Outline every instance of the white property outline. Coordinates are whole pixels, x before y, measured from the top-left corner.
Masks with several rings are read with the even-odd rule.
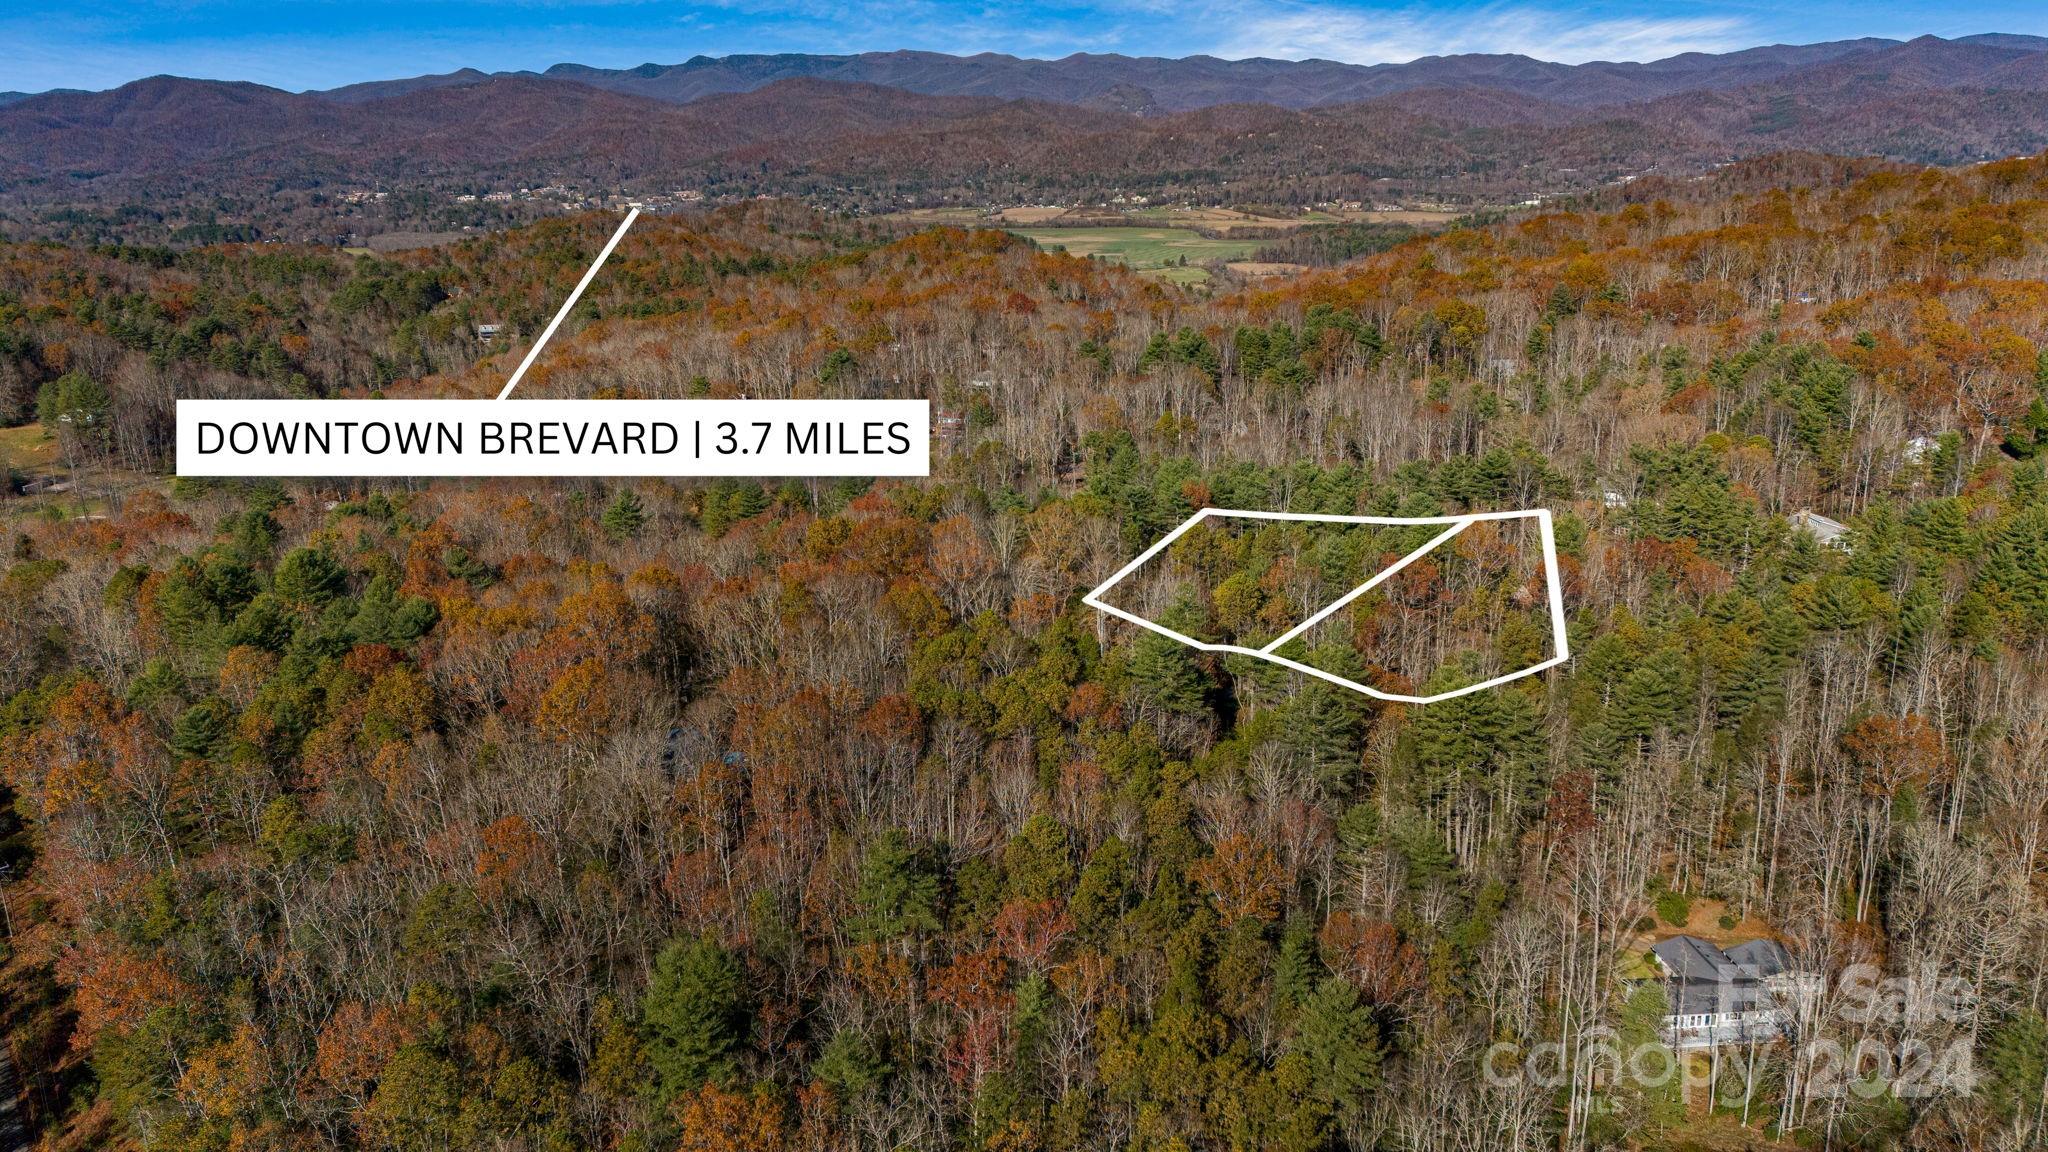
[[[1390,702],[1426,704],[1470,694],[1538,673],[1568,661],[1570,654],[1552,517],[1548,508],[1439,517],[1356,516],[1224,509],[1211,507],[1200,510],[1083,597],[1085,604],[1201,651],[1235,653],[1265,660],[1361,693]],[[1534,518],[1539,528],[1547,584],[1554,656],[1531,666],[1458,689],[1429,696],[1416,696],[1385,692],[1276,654],[1275,651],[1477,522]],[[1228,644],[1208,644],[1103,601],[1102,596],[1196,525],[1209,518],[1223,518],[1387,526],[1448,525],[1445,530],[1259,650]]]

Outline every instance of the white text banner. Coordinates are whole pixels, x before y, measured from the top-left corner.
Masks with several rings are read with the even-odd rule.
[[[927,476],[930,464],[929,402],[921,400],[656,400],[519,399],[502,402],[475,400],[246,400],[180,400],[177,405],[177,472],[184,477],[766,476]]]

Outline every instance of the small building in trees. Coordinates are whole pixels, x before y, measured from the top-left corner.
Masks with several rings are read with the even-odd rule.
[[[1790,517],[1791,526],[1796,530],[1807,534],[1823,545],[1845,551],[1851,551],[1851,546],[1847,538],[1848,529],[1846,525],[1808,509],[1801,509]]]
[[[1784,1037],[1792,1021],[1788,1009],[1800,983],[1788,952],[1776,941],[1760,938],[1723,950],[1705,939],[1681,934],[1654,944],[1650,954],[1664,977],[1669,1007],[1664,1022],[1665,1040],[1678,1050],[1727,1043],[1767,1042]]]

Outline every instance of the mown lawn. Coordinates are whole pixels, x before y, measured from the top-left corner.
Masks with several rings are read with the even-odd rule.
[[[1182,259],[1190,266],[1211,260],[1243,260],[1269,241],[1213,239],[1187,229],[1130,227],[1083,227],[1079,228],[1013,228],[1008,231],[1032,240],[1045,249],[1062,248],[1074,255],[1095,256],[1118,260],[1141,272],[1161,271],[1165,277],[1182,283],[1197,282],[1206,277],[1194,268],[1182,269]]]
[[[57,465],[58,447],[54,439],[48,436],[38,423],[0,429],[0,476],[10,469],[29,475],[46,474]]]

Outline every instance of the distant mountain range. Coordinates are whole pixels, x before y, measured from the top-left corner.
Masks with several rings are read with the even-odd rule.
[[[1945,164],[2048,148],[2048,38],[1990,35],[1958,39],[1864,40],[1680,56],[1647,64],[1554,64],[1519,56],[1448,56],[1391,65],[1078,55],[1052,61],[912,52],[720,57],[615,71],[560,64],[542,73],[453,72],[297,94],[252,84],[155,77],[103,92],[0,97],[0,201],[27,206],[377,185],[593,182],[609,188],[702,186],[717,194],[786,193],[872,206],[922,199],[1084,198],[1114,189],[1216,199],[1368,197],[1376,181],[1460,191],[1477,198],[1586,187],[1653,170],[1673,174],[1748,155],[1795,149]]]
[[[496,73],[562,80],[672,103],[688,103],[710,95],[753,91],[780,81],[801,78],[871,84],[927,95],[983,96],[1081,105],[1142,91],[1157,111],[1170,112],[1238,102],[1309,108],[1359,102],[1418,89],[1482,89],[1583,108],[1642,102],[1684,92],[1725,90],[1766,83],[1843,60],[1878,61],[1905,42],[1872,38],[1799,46],[1775,45],[1722,54],[1690,53],[1650,63],[1557,64],[1518,55],[1459,55],[1367,66],[1320,60],[1227,60],[1203,56],[1175,59],[1078,54],[1054,61],[987,53],[966,57],[907,51],[840,56],[799,54],[699,57],[674,65],[645,64],[620,71],[560,63],[541,73]],[[472,68],[460,72],[358,84],[315,94],[355,104],[428,88],[473,85],[492,77]],[[1984,50],[1971,74],[2009,59],[2002,52],[2048,52],[2048,38],[1991,34],[1940,43]]]

